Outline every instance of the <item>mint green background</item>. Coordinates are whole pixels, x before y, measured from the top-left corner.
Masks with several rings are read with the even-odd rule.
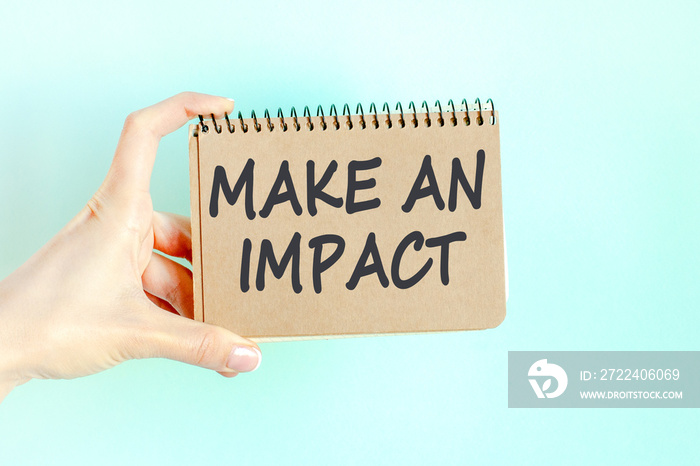
[[[259,371],[230,380],[208,371],[165,360],[133,361],[96,376],[70,381],[34,381],[15,390],[0,407],[0,463],[7,464],[306,464],[313,463],[452,464],[697,463],[700,459],[697,410],[508,410],[507,405],[507,350],[698,350],[700,151],[698,2],[506,2],[397,2],[239,3],[208,0],[197,2],[5,2],[0,17],[0,120],[0,278],[8,275],[62,227],[87,201],[105,175],[126,114],[185,89],[234,97],[243,113],[303,105],[408,101],[493,98],[501,116],[504,209],[510,273],[510,297],[506,321],[495,330],[454,334],[263,344],[264,361]],[[189,213],[186,130],[163,139],[151,186],[156,209]]]

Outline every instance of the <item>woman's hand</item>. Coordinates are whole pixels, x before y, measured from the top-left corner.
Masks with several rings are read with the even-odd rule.
[[[258,368],[261,356],[256,344],[222,328],[191,320],[193,316],[193,288],[191,272],[185,267],[154,251],[192,260],[189,218],[153,211],[149,182],[160,138],[177,129],[199,114],[222,116],[233,109],[233,101],[224,98],[194,93],[183,93],[127,116],[108,176],[95,195],[75,218],[21,267],[0,283],[0,402],[12,388],[33,378],[74,378],[102,371],[130,359],[160,357],[173,359],[214,370],[228,377]]]

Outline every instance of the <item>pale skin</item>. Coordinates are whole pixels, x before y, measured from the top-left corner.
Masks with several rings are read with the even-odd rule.
[[[225,329],[193,320],[193,296],[192,273],[185,267],[153,250],[191,261],[191,238],[189,218],[153,210],[149,184],[160,138],[177,129],[199,114],[220,116],[233,111],[233,100],[197,93],[183,93],[128,115],[110,169],[103,183],[84,208],[54,237],[23,265],[0,283],[0,403],[14,387],[33,379],[69,379],[93,374],[113,367],[127,360],[160,357],[180,361],[216,371],[227,377],[257,369],[262,355],[256,344]]]

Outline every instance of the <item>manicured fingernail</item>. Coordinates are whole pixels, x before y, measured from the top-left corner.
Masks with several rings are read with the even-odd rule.
[[[248,372],[256,370],[260,365],[262,356],[260,351],[256,347],[244,346],[234,346],[229,355],[226,364],[228,368],[240,372]]]
[[[234,102],[234,99],[228,98],[226,99],[232,102]]]

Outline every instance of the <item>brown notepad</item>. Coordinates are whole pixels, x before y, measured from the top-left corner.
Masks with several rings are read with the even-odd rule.
[[[340,116],[333,105],[327,115],[320,106],[313,117],[307,107],[300,117],[294,110],[288,115],[241,118],[202,120],[190,128],[190,163],[195,319],[222,326],[256,341],[482,329],[498,326],[505,317],[506,289],[499,133],[499,119],[491,103],[454,106],[451,101],[444,108],[423,106],[423,112],[403,111],[377,113],[375,107],[351,115],[347,104]]]

